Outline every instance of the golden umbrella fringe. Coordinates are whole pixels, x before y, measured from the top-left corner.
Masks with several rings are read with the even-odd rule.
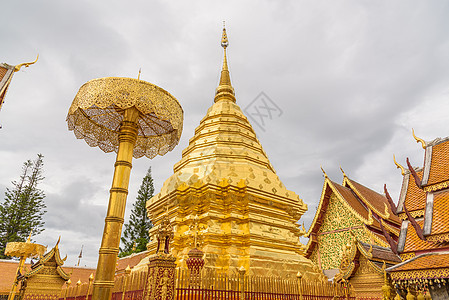
[[[164,90],[150,83],[138,79],[110,77],[91,80],[82,86],[76,96],[69,110],[67,118],[69,130],[73,130],[77,138],[83,138],[91,146],[97,146],[105,152],[117,151],[117,155],[109,201],[95,279],[93,285],[92,300],[106,300],[111,299],[113,289],[116,263],[125,211],[128,188],[133,156],[137,158],[144,155],[151,158],[157,155],[162,155],[171,150],[177,145],[182,132],[183,112],[179,102],[170,94]]]

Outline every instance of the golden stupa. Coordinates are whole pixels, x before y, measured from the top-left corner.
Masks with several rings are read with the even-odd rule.
[[[175,234],[171,248],[179,267],[184,268],[188,252],[197,245],[205,254],[205,269],[214,269],[220,272],[232,273],[243,266],[251,274],[256,275],[294,277],[300,271],[304,278],[324,278],[322,274],[314,264],[303,256],[305,247],[298,239],[305,232],[296,224],[308,208],[295,192],[287,190],[276,174],[251,125],[237,104],[228,69],[226,53],[228,42],[225,29],[223,29],[222,45],[224,49],[224,59],[219,86],[216,90],[214,103],[208,110],[206,115],[201,121],[187,147],[182,153],[182,158],[174,167],[174,174],[166,180],[160,192],[146,203],[147,211],[155,226],[150,231],[151,236],[167,214],[174,228]],[[156,252],[157,240],[153,239],[148,245],[150,255]]]

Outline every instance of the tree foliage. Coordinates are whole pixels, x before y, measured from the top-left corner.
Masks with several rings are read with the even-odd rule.
[[[12,181],[13,188],[6,188],[4,201],[0,203],[0,258],[7,258],[4,254],[5,247],[8,242],[14,242],[25,241],[32,229],[32,235],[36,235],[43,231],[44,222],[42,218],[46,211],[46,206],[44,202],[45,195],[43,191],[38,188],[39,183],[44,179],[43,175],[43,155],[39,153],[34,161],[29,160],[24,163],[22,169],[22,173],[18,181]]]
[[[147,250],[146,246],[149,241],[149,230],[152,226],[152,222],[148,219],[146,211],[146,202],[153,197],[154,193],[153,179],[151,173],[151,166],[142,181],[136,200],[134,203],[128,223],[125,224],[125,228],[121,240],[123,247],[120,248],[119,258],[135,253],[141,252]]]

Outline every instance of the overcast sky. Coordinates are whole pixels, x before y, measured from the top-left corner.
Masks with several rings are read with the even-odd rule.
[[[222,63],[221,30],[225,19],[229,41],[228,60],[237,102],[243,110],[250,111],[252,101],[263,91],[277,106],[277,112],[261,126],[252,124],[280,179],[306,202],[309,208],[303,219],[308,226],[315,213],[323,183],[321,164],[333,181],[342,182],[340,165],[351,178],[379,192],[383,192],[383,184],[387,183],[393,197],[397,201],[402,178],[392,162],[393,153],[403,165],[408,156],[414,165],[422,166],[424,152],[411,136],[411,128],[425,140],[448,136],[449,88],[449,1],[201,1],[6,1],[2,6],[0,61],[13,65],[34,60],[38,52],[40,57],[36,64],[15,74],[0,115],[0,196],[19,177],[23,162],[43,153],[45,179],[40,187],[45,191],[48,211],[45,217],[45,231],[34,238],[38,243],[53,246],[61,234],[61,255],[68,254],[67,265],[75,265],[82,243],[84,256],[80,264],[95,267],[103,228],[115,157],[114,153],[105,154],[98,148],[91,148],[68,131],[65,119],[71,103],[80,86],[90,79],[111,76],[136,78],[140,67],[142,79],[164,88],[178,99],[184,110],[184,127],[181,141],[174,151],[152,160],[146,158],[134,159],[128,198],[127,217],[147,168],[152,166],[156,192],[173,172],[173,168],[208,108],[212,105]]]

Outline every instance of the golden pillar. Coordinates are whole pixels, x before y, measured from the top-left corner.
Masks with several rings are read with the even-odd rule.
[[[144,156],[152,158],[158,155],[163,155],[174,148],[177,144],[181,135],[183,119],[183,111],[177,100],[170,94],[164,90],[150,83],[137,79],[111,77],[91,80],[82,86],[75,97],[69,111],[67,118],[69,130],[73,130],[77,138],[82,138],[91,146],[97,146],[105,152],[117,151],[114,173],[105,223],[93,289],[92,300],[106,300],[111,299],[114,282],[115,269],[126,205],[126,201],[133,157],[138,158]]]
[[[99,256],[96,275],[93,287],[93,295],[94,299],[111,299],[112,289],[114,285],[114,281],[116,262],[119,251],[119,247],[122,227],[124,220],[124,216],[128,191],[129,178],[132,166],[132,158],[133,150],[137,137],[137,123],[139,112],[134,106],[124,111],[124,118],[118,134],[119,145],[117,155],[112,185],[110,192],[109,202],[101,246],[99,252]]]

